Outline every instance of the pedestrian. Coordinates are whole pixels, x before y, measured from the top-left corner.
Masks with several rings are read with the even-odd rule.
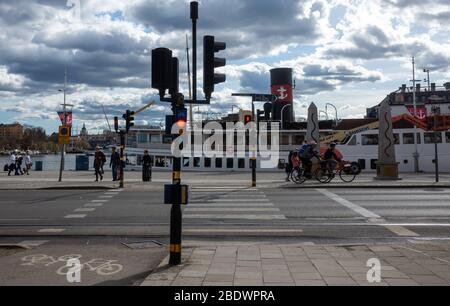
[[[148,182],[151,181],[152,177],[152,168],[151,157],[148,150],[146,150],[144,151],[143,162],[143,180],[144,182]]]
[[[30,152],[28,151],[26,152],[25,163],[25,172],[28,176],[29,174],[30,169],[31,171],[32,163],[30,155]]]
[[[11,172],[15,172],[16,168],[16,157],[15,152],[12,151],[10,155],[10,160],[8,176],[11,176]]]
[[[290,180],[290,176],[293,169],[292,161],[292,157],[294,153],[293,151],[290,151],[288,157],[288,161],[286,165],[285,170],[287,175],[286,180],[288,183]]]
[[[317,158],[320,162],[320,155],[317,150],[318,144],[314,141],[310,141],[310,142],[302,147],[299,152],[300,159],[305,171],[305,176],[308,180],[312,178],[312,164],[313,166],[312,158]]]
[[[121,159],[120,158],[120,154],[117,152],[116,147],[112,147],[112,152],[110,162],[110,167],[112,170],[113,181],[117,181],[118,179],[118,171],[120,164]]]
[[[94,181],[98,182],[99,175],[101,182],[103,179],[103,175],[101,170],[102,164],[104,164],[106,161],[106,157],[102,151],[101,152],[100,147],[97,146],[96,148],[96,152],[94,158],[94,165],[96,180]]]
[[[16,155],[16,171],[15,175],[22,175],[25,173],[22,170],[23,158],[21,154],[20,153],[17,157]]]

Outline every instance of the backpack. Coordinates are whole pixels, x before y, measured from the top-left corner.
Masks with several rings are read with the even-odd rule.
[[[310,148],[310,146],[306,144],[304,145],[300,148],[299,153],[300,158],[311,158],[310,153],[309,146]]]

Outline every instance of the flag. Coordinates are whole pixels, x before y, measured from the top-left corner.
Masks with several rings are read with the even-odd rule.
[[[72,112],[66,112],[66,120],[65,124],[69,126],[72,126],[72,122],[73,116]],[[64,123],[64,112],[58,112],[58,115],[62,123],[63,125]]]

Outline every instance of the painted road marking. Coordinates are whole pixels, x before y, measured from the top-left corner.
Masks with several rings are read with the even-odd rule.
[[[74,212],[92,212],[96,210],[95,208],[77,208],[79,209],[75,209]]]
[[[185,212],[277,212],[281,211],[277,208],[261,208],[257,207],[249,208],[229,208],[225,207],[219,208],[213,207],[215,208],[187,208],[186,207]]]
[[[88,215],[85,214],[70,214],[72,215],[68,215],[63,218],[68,219],[75,219],[80,218],[78,219],[84,218]]]
[[[91,203],[104,203],[108,202],[108,200],[92,200]]]
[[[26,247],[37,247],[49,242],[48,240],[36,240],[34,241],[23,241],[19,243],[18,244],[18,245]]]
[[[303,233],[303,230],[299,229],[266,229],[262,228],[258,229],[225,229],[209,228],[205,228],[203,229],[184,229],[183,232],[186,233],[201,233],[205,232],[208,233]]]
[[[388,225],[383,225],[385,228],[398,235],[398,236],[411,237],[419,237],[420,235],[402,226]]]
[[[401,226],[397,226],[382,224],[382,218],[378,215],[368,210],[345,199],[325,189],[315,189],[319,192],[338,203],[350,209],[366,218],[375,219],[380,219],[380,222],[372,222],[376,220],[372,220],[371,224],[378,225],[384,227],[395,234],[399,236],[409,236],[416,237],[420,236],[420,235]]]
[[[362,217],[380,219],[382,218],[380,216],[365,209],[331,192],[325,189],[316,189],[318,192],[326,196],[332,200],[352,210],[358,214],[364,216]]]
[[[37,232],[42,233],[61,233],[65,231],[65,229],[41,229]]]
[[[83,206],[88,207],[99,207],[103,206],[103,203],[88,203],[90,204],[86,204]]]
[[[188,214],[183,216],[183,218],[188,219],[220,219],[253,220],[284,220],[287,218],[283,215],[262,215],[240,214],[229,214],[223,215],[209,214]]]
[[[267,199],[245,199],[241,200],[237,199],[213,199],[208,201],[213,202],[232,202],[230,203],[241,202],[245,203],[248,202],[269,202],[269,200]]]
[[[212,203],[194,202],[190,202],[196,204],[189,204],[188,207],[237,207],[272,207],[275,206],[271,203],[230,203],[222,204]]]
[[[110,199],[114,197],[109,195],[107,196],[99,196],[100,199]]]

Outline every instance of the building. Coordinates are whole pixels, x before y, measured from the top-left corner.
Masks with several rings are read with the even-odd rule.
[[[428,87],[424,88],[419,84],[417,84],[415,92],[416,92],[416,102],[417,116],[421,119],[425,118],[435,112],[435,108],[441,115],[450,115],[450,83],[445,83],[443,86],[439,87],[433,82],[428,89]],[[392,115],[397,116],[406,113],[413,115],[414,111],[413,94],[413,88],[403,84],[398,90],[391,93],[382,101],[388,100],[392,108]],[[380,104],[371,108],[367,109],[367,118],[378,118],[378,110]]]
[[[13,123],[15,124],[0,124],[0,137],[5,138],[12,138],[21,139],[23,136],[24,132],[24,128],[21,124],[17,123]]]

